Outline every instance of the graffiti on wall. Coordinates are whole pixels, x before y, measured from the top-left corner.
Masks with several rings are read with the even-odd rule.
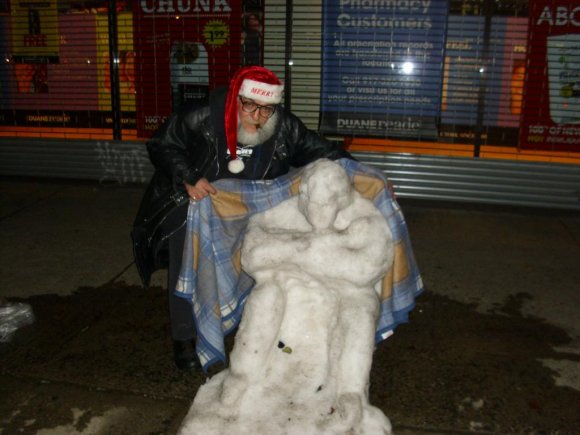
[[[151,175],[153,170],[144,146],[139,143],[132,144],[128,143],[118,143],[112,144],[106,140],[97,142],[94,150],[97,155],[97,160],[103,172],[99,175],[99,182],[104,183],[116,183],[120,185],[124,185],[128,183],[143,183],[147,182]]]

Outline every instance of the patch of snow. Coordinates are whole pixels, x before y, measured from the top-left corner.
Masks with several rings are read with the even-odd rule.
[[[556,386],[570,387],[580,392],[580,362],[566,359],[561,359],[557,360],[553,359],[542,359],[541,361],[543,365],[557,372],[557,376],[554,377]]]

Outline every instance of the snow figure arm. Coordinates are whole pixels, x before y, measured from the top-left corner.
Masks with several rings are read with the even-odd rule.
[[[289,260],[299,266],[302,272],[324,281],[329,279],[344,281],[353,285],[365,287],[372,286],[385,274],[392,264],[394,255],[391,233],[384,218],[378,213],[374,215],[357,217],[342,230],[330,230],[306,233],[301,236],[303,240],[300,253]]]
[[[308,248],[309,241],[303,237],[304,233],[312,229],[303,216],[298,210],[295,199],[291,199],[264,213],[253,217],[248,225],[242,248],[242,264],[245,271],[253,277],[256,272],[269,269],[298,267],[296,258],[300,257],[302,252]]]

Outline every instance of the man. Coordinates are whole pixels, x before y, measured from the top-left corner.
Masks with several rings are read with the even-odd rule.
[[[240,69],[233,77],[228,89],[217,89],[210,94],[208,106],[194,110],[185,110],[172,115],[147,146],[150,158],[156,170],[142,201],[132,232],[136,264],[145,286],[149,284],[151,275],[156,269],[168,267],[169,307],[175,364],[184,371],[200,367],[194,344],[196,335],[191,304],[173,294],[179,276],[184,240],[188,200],[199,201],[217,192],[212,182],[221,178],[258,179],[272,179],[285,174],[293,167],[300,167],[320,158],[336,159],[350,156],[337,145],[325,140],[306,128],[298,118],[279,105],[282,99],[283,85],[274,73],[262,67],[252,66]]]

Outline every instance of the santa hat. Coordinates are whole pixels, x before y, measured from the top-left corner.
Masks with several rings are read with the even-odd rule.
[[[237,71],[231,81],[226,99],[225,108],[225,131],[227,145],[232,159],[228,164],[229,171],[233,173],[240,173],[244,168],[244,164],[237,156],[238,105],[238,96],[241,96],[269,104],[277,104],[281,102],[283,89],[284,87],[282,83],[274,73],[267,69],[259,66],[248,66]]]

